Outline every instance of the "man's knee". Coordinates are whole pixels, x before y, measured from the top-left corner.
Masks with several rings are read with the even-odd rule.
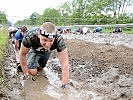
[[[37,69],[29,69],[29,74],[33,75],[34,77],[37,73]]]
[[[39,67],[38,66],[37,71],[42,71],[43,69],[43,67]]]

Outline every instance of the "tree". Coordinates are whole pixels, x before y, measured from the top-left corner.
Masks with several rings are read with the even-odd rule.
[[[0,22],[1,24],[6,23],[8,22],[6,21],[8,21],[5,13],[1,11],[0,12]]]
[[[54,23],[58,23],[60,19],[61,15],[57,9],[51,8],[46,8],[48,9],[44,9],[46,10],[44,11],[42,16],[41,16],[43,20],[43,22],[46,21],[50,21]]]
[[[31,14],[30,19],[30,23],[31,25],[35,25],[38,24],[38,20],[40,15],[37,13],[35,12]]]
[[[62,5],[57,7],[59,8],[57,8],[62,17],[69,17],[72,13],[71,2],[66,2],[62,4],[60,4]]]
[[[105,8],[104,10],[106,10],[108,12],[113,12],[113,16],[115,16],[119,17],[121,15],[125,15],[127,8],[127,7],[132,5],[133,7],[133,0],[107,0],[108,4]]]

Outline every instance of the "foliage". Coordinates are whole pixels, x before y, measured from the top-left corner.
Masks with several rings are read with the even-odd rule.
[[[56,8],[58,9],[53,8],[49,8],[45,9],[42,15],[40,15],[36,13],[31,13],[33,14],[29,17],[31,18],[26,19],[20,23],[22,23],[23,22],[27,24],[33,25],[37,25],[41,24],[46,21],[50,21],[56,24],[57,25],[72,25],[79,24],[81,25],[88,24],[86,25],[91,24],[118,24],[129,23],[133,23],[133,14],[125,12],[128,6],[133,6],[133,0],[72,0],[74,1],[65,2],[61,4],[61,5]],[[18,25],[18,22],[17,23]]]
[[[38,20],[40,15],[37,13],[36,12],[32,13],[32,15],[30,17],[30,25],[34,25],[39,23]]]
[[[0,59],[1,57],[1,56],[3,53],[4,48],[7,43],[8,37],[6,30],[0,30],[0,48],[1,46],[0,51]]]
[[[8,21],[6,17],[6,14],[4,12],[0,11],[0,23],[3,24],[7,22]]]
[[[4,78],[3,68],[1,63],[3,63],[1,62],[5,60],[3,60],[4,56],[3,56],[5,53],[5,51],[8,38],[7,32],[4,30],[0,30],[0,86],[4,81],[3,76]]]

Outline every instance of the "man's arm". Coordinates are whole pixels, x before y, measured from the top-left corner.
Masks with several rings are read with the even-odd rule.
[[[22,44],[21,43],[20,54],[19,52],[20,63],[24,74],[28,73],[28,69],[27,65],[26,56],[30,49],[31,48],[27,48]]]
[[[15,50],[18,51],[19,43],[19,41],[15,39]]]
[[[66,49],[62,50],[64,51],[58,52],[58,56],[62,67],[62,85],[67,84],[69,80],[69,62],[68,58],[67,47]]]

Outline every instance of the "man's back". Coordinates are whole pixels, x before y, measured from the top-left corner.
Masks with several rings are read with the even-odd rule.
[[[22,40],[23,38],[22,33],[21,35],[21,30],[18,30],[15,34],[14,38],[17,40]]]

